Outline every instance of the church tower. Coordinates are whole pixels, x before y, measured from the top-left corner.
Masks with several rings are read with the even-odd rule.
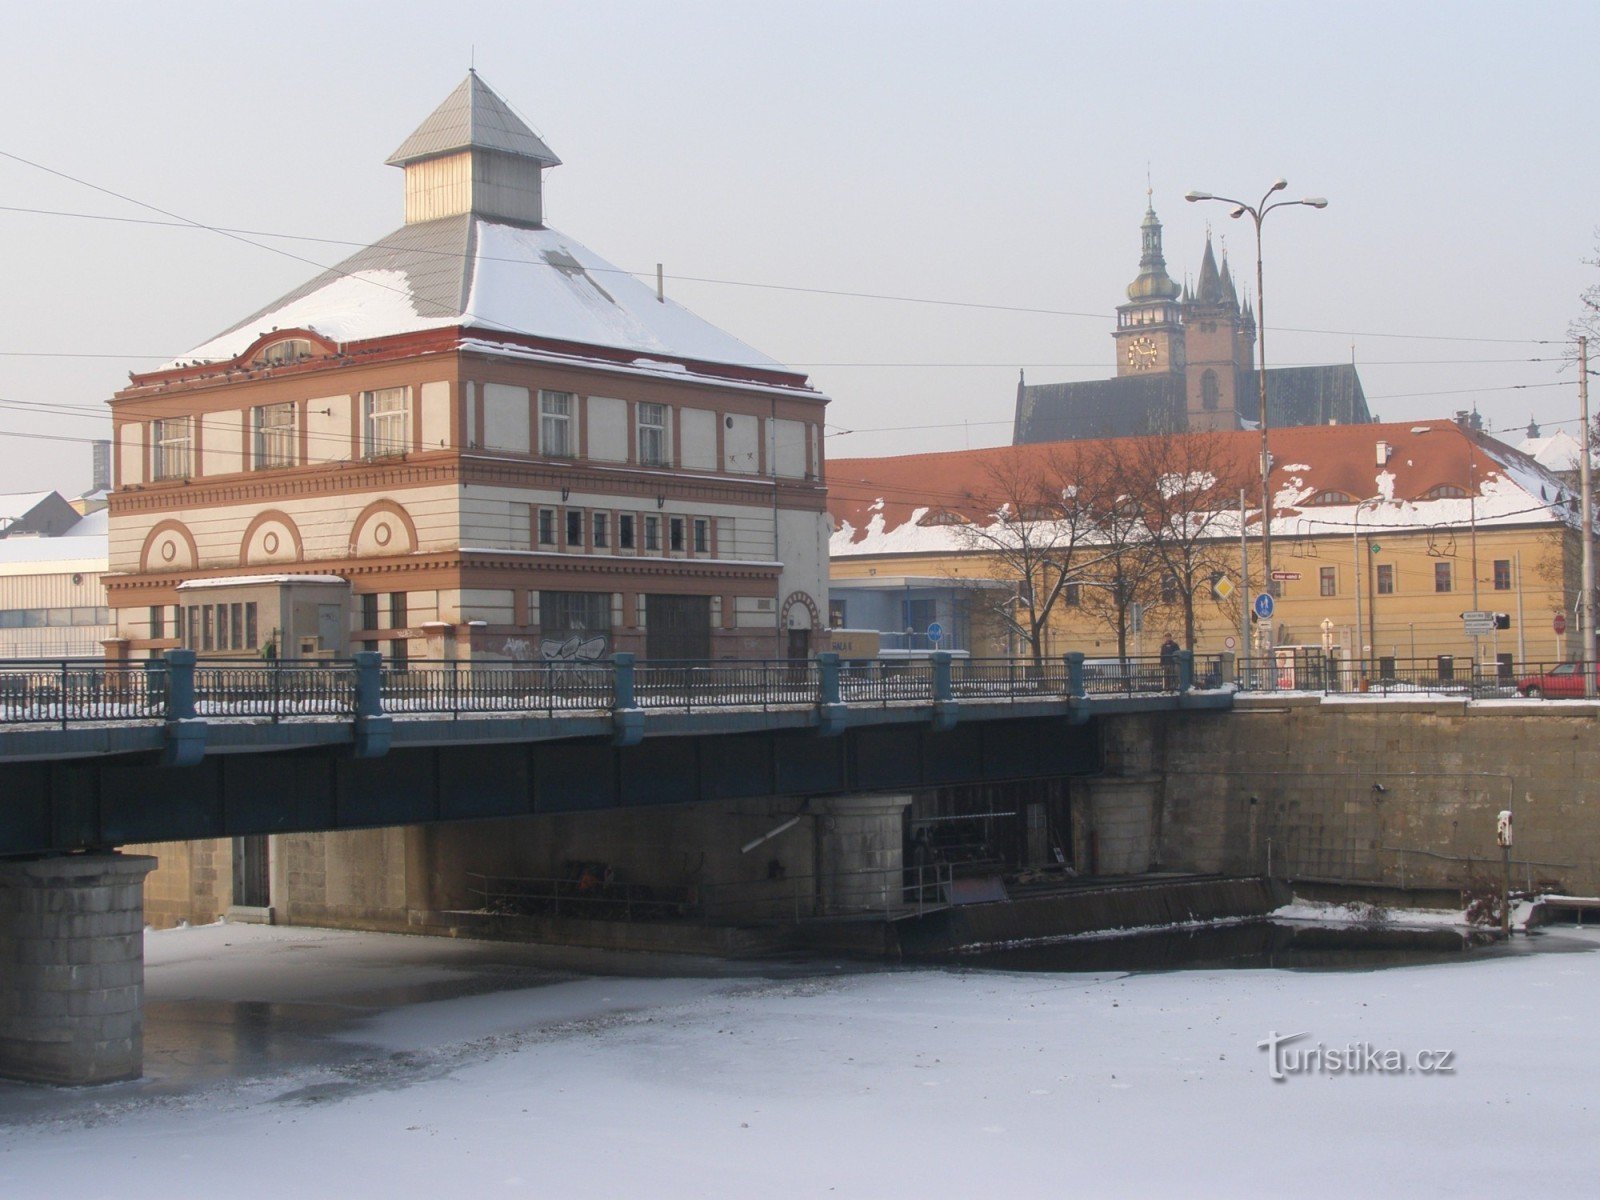
[[[1220,270],[1208,232],[1200,273],[1192,293],[1185,298],[1182,317],[1187,340],[1186,395],[1189,428],[1195,430],[1238,429],[1237,393],[1249,367],[1249,348],[1254,344],[1254,323],[1252,317],[1247,329],[1225,255]]]
[[[1182,371],[1185,363],[1185,337],[1178,303],[1180,288],[1167,274],[1162,248],[1162,225],[1149,203],[1141,227],[1142,248],[1139,275],[1127,290],[1128,302],[1117,307],[1117,327],[1114,333],[1118,377],[1153,375]]]

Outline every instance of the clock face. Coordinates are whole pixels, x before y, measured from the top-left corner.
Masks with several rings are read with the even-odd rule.
[[[1134,370],[1147,370],[1155,366],[1159,357],[1159,349],[1155,341],[1147,336],[1140,336],[1129,341],[1127,349],[1127,359],[1129,367]]]

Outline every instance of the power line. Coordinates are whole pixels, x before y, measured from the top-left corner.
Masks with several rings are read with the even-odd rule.
[[[97,214],[0,205],[0,210],[81,219],[205,230],[318,267],[322,271],[337,270],[282,249],[251,240],[260,237],[364,248],[364,242],[211,225],[184,217],[2,150],[1,156],[172,218],[169,222]],[[1105,313],[940,298],[682,274],[664,276],[674,281],[821,296],[1024,314],[1069,317],[1109,323],[1113,318]],[[1398,333],[1390,331],[1336,330],[1289,326],[1272,326],[1275,332],[1329,336],[1525,345],[1561,344],[1565,339],[1485,337],[1478,336]],[[502,261],[552,269],[551,264],[532,260],[483,256],[483,261]],[[596,274],[607,270],[645,280],[655,273],[612,268],[592,268]],[[437,257],[466,258],[460,251],[420,250]],[[375,286],[402,291],[369,279],[365,280]],[[509,332],[526,332],[501,326]],[[338,274],[358,278],[343,271]]]

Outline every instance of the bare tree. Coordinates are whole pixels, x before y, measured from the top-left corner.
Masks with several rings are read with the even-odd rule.
[[[1174,608],[1182,624],[1183,644],[1192,650],[1196,641],[1196,608],[1212,595],[1214,583],[1232,565],[1230,534],[1237,534],[1237,495],[1249,472],[1235,440],[1214,432],[1186,432],[1129,441],[1116,459],[1124,490],[1136,499],[1148,538],[1148,552],[1160,569],[1162,605]]]
[[[1016,583],[1015,591],[994,609],[1002,624],[1023,643],[1036,664],[1044,662],[1046,630],[1053,612],[1073,577],[1083,569],[1082,555],[1097,527],[1092,480],[1098,468],[1083,444],[1067,443],[1033,452],[1019,452],[992,463],[982,483],[960,503],[935,518],[955,527],[957,540],[968,549],[982,554],[1000,577]]]
[[[1159,605],[1160,562],[1153,553],[1141,489],[1136,483],[1130,459],[1133,438],[1099,443],[1094,490],[1088,500],[1094,522],[1093,545],[1095,556],[1089,577],[1081,581],[1080,601],[1082,609],[1116,637],[1118,658],[1129,656],[1129,641],[1144,613]]]

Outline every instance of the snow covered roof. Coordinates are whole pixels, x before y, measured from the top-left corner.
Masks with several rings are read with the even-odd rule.
[[[1578,470],[1580,464],[1581,446],[1578,439],[1562,429],[1551,435],[1525,438],[1517,445],[1516,449],[1532,458],[1542,467],[1555,472]]]
[[[0,494],[0,525],[26,517],[30,513],[54,493],[48,490],[35,492]]]
[[[414,161],[471,148],[487,149],[533,159],[547,166],[560,165],[560,160],[540,138],[472,70],[466,78],[386,161],[389,165],[402,166]]]
[[[107,510],[100,510],[82,518],[65,533],[54,537],[30,536],[16,536],[0,539],[0,574],[21,574],[30,572],[16,569],[49,566],[64,569],[70,567],[95,571],[105,570],[108,554],[107,530],[109,514]]]
[[[320,574],[270,574],[266,575],[239,576],[193,579],[178,583],[178,590],[200,590],[212,588],[234,587],[256,585],[315,584],[347,585],[348,581],[343,576]]]
[[[1379,497],[1385,502],[1361,507],[1360,527],[1400,529],[1450,525],[1511,525],[1574,520],[1575,502],[1567,485],[1530,457],[1487,436],[1470,434],[1451,420],[1435,422],[1282,428],[1272,432],[1273,536],[1305,536],[1350,531],[1358,504]],[[832,557],[961,552],[972,547],[958,525],[938,522],[940,512],[996,511],[996,476],[1021,465],[1049,473],[1063,452],[1096,455],[1096,447],[1138,442],[1136,438],[1109,442],[1038,443],[964,451],[870,459],[829,459],[829,509],[836,528],[829,545]],[[1259,436],[1245,430],[1202,435],[1221,439],[1222,457],[1252,464],[1259,451]],[[1389,445],[1386,465],[1377,466],[1376,445]]]
[[[182,362],[231,360],[244,352],[262,335],[275,329],[309,329],[339,344],[439,328],[462,326],[492,334],[509,333],[675,358],[782,371],[787,368],[670,300],[658,301],[654,290],[558,230],[508,225],[465,214],[404,226],[161,368],[170,370]]]

